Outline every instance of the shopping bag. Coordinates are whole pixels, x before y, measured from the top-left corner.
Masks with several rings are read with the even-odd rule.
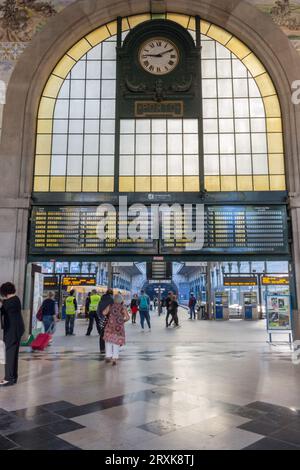
[[[5,364],[6,360],[5,362],[5,344],[1,339],[0,342],[0,364]]]

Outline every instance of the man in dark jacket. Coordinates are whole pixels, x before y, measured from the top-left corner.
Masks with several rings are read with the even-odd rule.
[[[104,334],[104,331],[107,319],[102,313],[108,306],[113,304],[114,303],[113,296],[113,291],[112,289],[108,289],[107,291],[102,297],[98,305],[97,312],[98,322],[99,320],[100,326],[100,332],[99,341],[100,349],[100,353],[105,353],[105,342],[103,338]]]
[[[20,300],[16,295],[16,291],[15,287],[12,283],[8,282],[0,286],[0,294],[4,300],[1,309],[1,326],[4,331],[3,338],[5,345],[6,355],[5,374],[5,378],[0,382],[0,386],[10,386],[16,384],[18,379],[18,358],[20,343],[25,330],[24,324],[21,312],[21,304]]]

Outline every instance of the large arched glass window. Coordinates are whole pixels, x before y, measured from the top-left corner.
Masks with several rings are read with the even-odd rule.
[[[120,192],[156,192],[177,191],[196,192],[200,190],[200,172],[204,171],[204,182],[206,191],[253,191],[285,189],[284,158],[281,114],[279,102],[273,83],[261,62],[243,43],[226,31],[201,20],[203,117],[203,148],[199,148],[198,121],[191,119],[142,119],[122,120],[120,124],[119,153],[116,155],[115,140],[116,79],[116,35],[117,23],[115,21],[97,29],[80,40],[61,60],[53,71],[43,92],[38,115],[34,187],[34,192],[115,192],[116,175]],[[186,15],[168,14],[165,17],[182,25],[195,35],[195,18]],[[126,18],[122,20],[123,37],[132,28],[152,17],[146,14]]]

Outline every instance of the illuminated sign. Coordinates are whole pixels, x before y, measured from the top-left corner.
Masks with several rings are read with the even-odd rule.
[[[67,276],[63,278],[62,283],[63,286],[66,287],[73,286],[71,287],[90,286],[96,286],[96,278],[94,277],[78,277],[74,276],[70,277],[71,276]]]
[[[257,278],[255,277],[243,277],[241,276],[237,277],[233,277],[225,276],[224,279],[224,286],[256,286],[257,284]]]
[[[262,279],[262,284],[265,285],[289,285],[289,276],[263,276]]]
[[[58,277],[56,276],[45,276],[43,281],[44,289],[57,289],[58,287]]]

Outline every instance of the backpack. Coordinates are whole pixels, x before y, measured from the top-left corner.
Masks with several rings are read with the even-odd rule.
[[[140,299],[140,303],[139,304],[140,310],[148,310],[149,306],[148,308],[148,301],[147,296],[143,295]]]

